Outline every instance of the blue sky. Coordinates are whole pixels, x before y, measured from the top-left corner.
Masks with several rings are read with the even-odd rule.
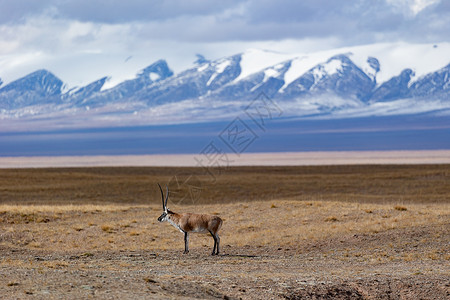
[[[294,1],[290,0],[269,1],[263,0],[234,1],[180,0],[153,1],[141,0],[0,0],[0,77],[6,83],[39,68],[48,68],[65,81],[81,84],[83,74],[93,80],[112,72],[133,73],[160,58],[166,59],[175,72],[191,66],[197,52],[213,59],[241,52],[249,48],[261,48],[283,52],[308,52],[355,45],[390,42],[427,43],[450,42],[450,0],[357,0],[353,1],[317,0]]]

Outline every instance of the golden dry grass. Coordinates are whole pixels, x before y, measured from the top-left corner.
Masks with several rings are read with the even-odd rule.
[[[199,168],[85,168],[0,170],[0,224],[2,231],[0,242],[11,246],[61,250],[80,249],[87,251],[98,249],[164,249],[182,246],[182,239],[176,230],[166,224],[159,224],[156,220],[160,213],[160,196],[156,183],[168,182],[171,188],[170,206],[172,210],[212,213],[220,215],[225,221],[222,231],[223,245],[240,246],[297,245],[307,240],[324,239],[346,234],[375,233],[397,228],[430,224],[444,224],[449,215],[450,165],[391,166],[327,166],[305,167],[238,167],[223,171],[215,178],[215,182]],[[212,241],[208,235],[192,237],[192,245],[208,246]],[[189,195],[187,179],[202,189],[199,195]]]
[[[371,234],[401,228],[423,226],[421,225],[447,226],[450,218],[450,206],[440,204],[410,204],[400,211],[395,204],[363,204],[328,201],[315,201],[303,202],[288,200],[279,201],[206,205],[200,206],[187,205],[171,207],[175,211],[202,212],[212,214],[219,214],[225,221],[221,230],[222,246],[241,247],[249,246],[256,247],[276,246],[283,247],[295,247],[307,241],[316,241],[357,234]],[[167,223],[160,223],[156,220],[162,211],[158,205],[136,206],[111,204],[107,205],[38,205],[5,205],[0,205],[0,224],[1,228],[0,245],[15,248],[23,247],[47,250],[65,251],[124,250],[150,250],[154,251],[174,248],[182,250],[183,246],[182,234]],[[210,235],[199,235],[191,236],[191,248],[211,247],[212,241]]]

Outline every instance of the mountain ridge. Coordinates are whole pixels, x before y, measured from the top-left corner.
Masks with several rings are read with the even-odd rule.
[[[192,118],[203,122],[207,114],[225,117],[242,110],[249,102],[261,93],[279,104],[288,116],[308,116],[315,115],[343,117],[348,110],[348,117],[359,110],[364,113],[380,113],[380,107],[390,105],[390,114],[408,114],[408,106],[403,100],[408,100],[410,105],[420,103],[423,111],[427,111],[427,102],[431,103],[428,111],[449,111],[450,104],[450,57],[446,65],[432,72],[424,73],[424,63],[416,70],[407,65],[397,74],[386,80],[385,69],[393,68],[382,63],[387,60],[367,54],[361,55],[344,49],[341,54],[327,52],[309,56],[282,55],[254,50],[210,61],[205,59],[198,60],[196,65],[177,74],[172,71],[166,61],[161,59],[138,72],[135,78],[124,81],[110,88],[104,89],[109,78],[105,76],[84,86],[67,90],[63,81],[47,70],[38,70],[5,85],[0,85],[0,121],[13,118],[50,117],[69,115],[73,118],[78,115],[91,120],[109,115],[114,123],[124,117],[130,122],[145,123],[145,118],[152,119],[150,123],[171,118],[171,112],[178,115],[172,120]],[[437,48],[430,45],[426,50],[432,52]]]

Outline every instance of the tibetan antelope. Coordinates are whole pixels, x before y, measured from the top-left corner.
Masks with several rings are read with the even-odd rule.
[[[188,244],[189,242],[189,233],[210,233],[214,240],[214,245],[212,255],[219,255],[219,249],[220,239],[218,233],[218,232],[221,227],[223,222],[220,217],[212,215],[201,214],[183,213],[179,214],[171,211],[167,206],[167,202],[169,197],[169,190],[166,185],[166,194],[165,198],[161,186],[158,184],[161,193],[163,208],[163,213],[158,219],[159,222],[167,221],[184,234],[185,249],[184,254],[189,252]]]

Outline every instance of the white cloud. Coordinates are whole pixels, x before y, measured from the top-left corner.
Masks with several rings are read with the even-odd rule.
[[[442,0],[386,0],[388,3],[400,10],[406,15],[409,16],[415,16],[423,10],[431,5],[433,5],[438,3]]]

